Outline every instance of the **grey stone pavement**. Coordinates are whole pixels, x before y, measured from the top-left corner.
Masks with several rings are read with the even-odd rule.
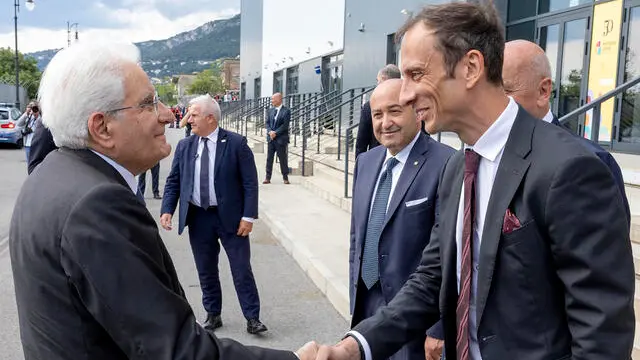
[[[251,236],[252,248],[252,264],[261,299],[261,319],[269,328],[269,332],[264,336],[257,337],[246,333],[246,323],[241,313],[233,285],[226,255],[221,251],[220,271],[223,295],[223,327],[216,332],[217,336],[233,338],[243,343],[276,348],[295,350],[311,339],[326,343],[335,343],[348,328],[348,324],[284,249],[278,243],[264,223],[258,219]],[[0,146],[0,165],[2,170],[0,192],[0,360],[23,360],[19,336],[19,331],[9,255],[3,242],[8,235],[11,213],[20,187],[26,176],[26,165],[23,151]],[[182,284],[198,319],[203,320],[205,315],[201,302],[201,294],[196,271],[186,232],[180,237],[174,227],[172,232],[159,230],[172,257]],[[151,199],[151,177],[148,173],[146,200],[150,211],[158,220],[161,200]],[[174,154],[161,162],[160,173],[160,186],[161,192]],[[167,138],[174,148],[184,131],[167,128]]]

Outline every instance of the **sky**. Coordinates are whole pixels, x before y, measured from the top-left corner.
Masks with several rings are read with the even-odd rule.
[[[67,21],[78,24],[79,40],[113,40],[135,42],[165,39],[181,32],[191,30],[209,21],[231,17],[240,12],[240,0],[34,0],[36,5],[33,11],[28,11],[24,5],[26,0],[20,0],[20,9],[18,15],[18,50],[24,53],[42,50],[67,47]],[[4,0],[0,6],[0,47],[14,47],[14,17],[13,1]],[[74,26],[71,36],[73,42],[75,30]]]

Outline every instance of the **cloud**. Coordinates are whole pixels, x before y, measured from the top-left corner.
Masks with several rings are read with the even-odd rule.
[[[112,7],[100,1],[94,3],[92,11],[99,11],[103,18],[116,26],[105,28],[85,28],[81,22],[79,29],[79,38],[83,41],[98,41],[113,40],[133,42],[164,39],[185,31],[191,30],[209,21],[231,17],[240,11],[236,8],[230,7],[222,10],[210,11],[205,7],[172,19],[158,9],[168,0],[121,0],[121,7]],[[41,50],[60,48],[67,46],[67,29],[49,29],[30,26],[22,26],[19,31],[19,51],[24,52],[31,52]],[[14,33],[0,33],[0,46],[14,48]],[[169,0],[174,4],[183,0]]]

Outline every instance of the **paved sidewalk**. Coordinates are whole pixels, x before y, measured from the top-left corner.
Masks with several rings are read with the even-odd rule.
[[[260,218],[269,228],[274,236],[313,281],[345,319],[350,320],[349,309],[348,276],[349,266],[348,261],[350,222],[350,214],[318,196],[303,186],[299,176],[289,176],[292,185],[283,185],[278,164],[274,163],[272,183],[268,185],[260,185],[259,206]],[[265,179],[266,154],[254,153],[260,181]],[[291,160],[299,161],[290,156],[290,167],[294,165]]]

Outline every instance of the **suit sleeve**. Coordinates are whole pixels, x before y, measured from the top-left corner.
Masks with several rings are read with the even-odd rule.
[[[41,121],[38,119],[31,145],[31,149],[29,157],[28,171],[29,175],[44,159],[49,153],[57,149],[51,133],[49,129],[45,128]]]
[[[432,230],[429,244],[424,249],[420,263],[416,270],[410,277],[399,292],[386,307],[382,307],[375,315],[360,323],[353,329],[364,337],[370,348],[373,359],[387,358],[393,354],[409,341],[419,337],[423,337],[427,330],[440,319],[439,302],[442,274],[440,259],[440,245],[441,227],[437,221]],[[436,194],[436,212],[439,212],[439,196]],[[439,183],[442,184],[442,175]]]
[[[277,359],[296,360],[294,353],[244,346],[231,340],[218,339],[196,323],[192,309],[180,290],[168,256],[157,231],[157,226],[145,208],[136,201],[133,193],[120,185],[107,184],[95,189],[77,204],[72,211],[63,230],[61,242],[61,261],[70,285],[75,291],[81,303],[128,358],[143,358],[164,360],[175,359],[211,359],[224,360],[237,359],[266,360]]]
[[[247,143],[246,137],[242,137],[239,152],[239,162],[241,180],[244,191],[244,202],[243,217],[257,219],[258,217],[258,182],[257,171],[253,154]]]
[[[629,359],[634,339],[634,268],[628,227],[622,201],[611,201],[619,198],[618,189],[603,162],[592,156],[580,156],[559,167],[551,183],[546,202],[545,221],[548,227],[550,245],[558,276],[565,288],[564,298],[569,327],[572,337],[572,360],[582,360]]]
[[[181,178],[180,167],[180,162],[183,157],[184,147],[184,142],[180,141],[178,144],[175,151],[170,172],[166,180],[164,190],[161,209],[161,215],[167,213],[173,215],[178,204],[180,193],[180,182]]]
[[[291,116],[290,109],[286,108],[282,116],[282,121],[281,125],[277,127],[274,131],[276,132],[276,136],[281,136],[285,135],[289,133],[290,119]]]
[[[270,131],[274,131],[272,130],[270,125],[271,123],[271,113],[272,113],[271,109],[267,109],[267,114],[265,124],[267,134],[267,136]]]
[[[619,166],[613,157],[610,153],[605,151],[602,159],[609,168],[613,176],[617,186],[620,191],[627,216],[627,221],[630,227],[631,217],[630,208],[626,194],[623,175],[621,170]]]
[[[361,153],[367,151],[371,139],[372,133],[372,120],[370,104],[368,101],[362,107],[361,111],[355,148],[356,148],[356,157]]]
[[[355,215],[353,210],[355,202],[352,201],[352,206],[350,228],[350,236],[349,259],[350,272],[349,281],[349,293],[352,294],[352,289],[358,284],[354,283],[356,281],[351,275],[351,270],[352,272],[355,265],[356,247],[355,222]],[[357,179],[358,169],[358,160],[356,157],[353,174],[352,197],[355,195],[355,191]],[[350,309],[352,309],[355,302],[355,298],[350,298]]]

